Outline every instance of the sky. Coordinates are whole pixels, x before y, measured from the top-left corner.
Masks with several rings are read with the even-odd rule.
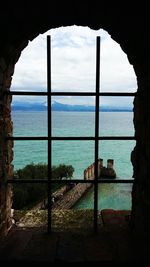
[[[32,41],[30,41],[28,46],[23,50],[20,58],[15,67],[15,71],[12,82],[11,90],[28,91],[47,91],[47,35],[51,35],[51,63],[52,91],[65,92],[69,91],[88,92],[95,92],[96,62],[96,36],[101,36],[100,55],[100,92],[136,92],[137,88],[137,83],[135,74],[132,66],[129,62],[126,55],[122,50],[119,44],[116,43],[107,32],[102,29],[95,31],[87,27],[75,26],[62,27],[50,30],[45,33],[40,35]],[[53,98],[52,101],[56,101],[61,103],[77,105],[94,105],[95,101],[94,97],[62,97],[58,96]],[[112,97],[101,97],[101,105],[122,106],[132,106],[133,98],[126,97],[122,98]],[[41,102],[46,104],[46,97],[16,96],[12,98],[14,102]]]

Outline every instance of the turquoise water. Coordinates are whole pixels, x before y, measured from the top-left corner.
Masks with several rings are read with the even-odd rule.
[[[72,164],[75,170],[74,177],[83,179],[83,175],[84,169],[94,162],[94,141],[52,141],[52,165],[63,164]],[[94,127],[95,114],[92,112],[52,112],[52,132],[53,136],[94,136],[95,125]],[[105,166],[107,163],[107,159],[111,158],[114,159],[114,166],[118,178],[131,178],[133,173],[132,166],[130,160],[130,155],[135,145],[135,141],[100,141],[99,148],[99,157],[103,159]],[[14,136],[47,136],[47,116],[46,112],[20,112],[13,112],[12,117],[14,125]],[[125,136],[134,135],[133,118],[133,112],[100,112],[100,126],[99,133],[102,137],[106,135],[113,136],[119,136],[117,135]],[[14,141],[14,169],[22,168],[24,166],[32,162],[37,163],[47,163],[47,141]],[[99,207],[110,208],[130,208],[131,204],[130,191],[131,193],[131,185],[110,185],[107,184],[103,185],[99,185]],[[93,191],[91,190],[88,194],[77,203],[76,208],[86,208],[93,207]]]
[[[132,184],[100,184],[98,188],[98,209],[105,209],[109,208],[114,209],[121,209],[130,210],[131,208],[131,196]],[[94,205],[94,190],[92,189],[88,192],[78,201],[74,207],[76,209],[89,209],[87,208],[93,209]]]
[[[75,169],[74,178],[83,178],[83,172],[94,160],[94,141],[52,141],[52,162],[54,165],[64,163],[73,165]],[[52,112],[52,132],[53,136],[94,136],[94,112]],[[130,160],[130,155],[135,143],[134,141],[100,141],[99,148],[99,157],[103,158],[105,166],[107,163],[107,158],[114,158],[114,166],[118,177],[125,178],[132,177],[132,166]],[[13,112],[14,136],[47,136],[47,117],[46,112]],[[134,135],[133,122],[133,116],[132,112],[102,112],[100,116],[100,135],[104,136],[107,135],[111,136],[119,135],[123,136]],[[47,141],[15,141],[14,146],[14,162],[13,162],[15,169],[21,168],[27,164],[34,162],[36,163],[41,162],[47,163]]]

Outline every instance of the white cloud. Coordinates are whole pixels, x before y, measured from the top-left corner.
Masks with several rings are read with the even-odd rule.
[[[91,30],[87,27],[75,26],[70,27],[62,27],[51,30],[42,35],[39,35],[36,39],[29,43],[28,47],[23,50],[20,60],[16,64],[15,72],[12,83],[12,90],[22,90],[43,91],[47,91],[47,72],[46,68],[47,64],[46,53],[46,36],[51,34],[52,46],[52,90],[57,91],[83,91],[94,92],[95,90],[96,39],[96,36],[101,36],[101,66],[100,79],[101,91],[135,92],[137,87],[136,78],[132,67],[129,63],[127,57],[118,44],[112,40],[108,33],[101,29],[98,31]],[[93,104],[93,98],[89,97],[85,98],[74,98],[70,97],[65,99],[60,97],[55,99],[57,101],[75,104]]]

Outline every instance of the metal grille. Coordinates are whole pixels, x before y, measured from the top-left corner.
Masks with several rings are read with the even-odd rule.
[[[96,233],[98,229],[98,184],[103,183],[133,183],[134,179],[98,179],[99,140],[136,140],[135,136],[99,136],[99,115],[100,113],[99,108],[100,96],[124,96],[122,97],[130,96],[134,97],[138,93],[132,93],[106,92],[100,92],[100,39],[99,35],[96,39],[96,88],[95,92],[52,92],[51,89],[51,37],[47,35],[47,92],[30,92],[12,91],[6,92],[6,94],[13,95],[19,95],[26,96],[24,95],[33,96],[47,96],[48,110],[48,129],[47,136],[38,136],[28,137],[30,136],[22,137],[16,136],[10,137],[6,137],[7,140],[13,140],[15,141],[20,140],[24,141],[35,140],[46,140],[48,143],[47,158],[48,156],[48,170],[47,179],[42,179],[30,180],[32,179],[22,180],[18,179],[12,180],[8,179],[7,182],[10,183],[46,183],[48,186],[47,192],[48,198],[48,225],[47,229],[50,234],[52,230],[52,208],[51,204],[52,188],[52,183],[71,183],[67,179],[63,180],[51,180],[52,158],[52,141],[66,140],[75,140],[82,141],[93,140],[95,143],[95,151],[94,155],[95,163],[95,180],[89,180],[73,179],[70,181],[77,183],[92,183],[94,187],[94,223],[93,228]],[[95,96],[95,136],[93,137],[57,137],[52,136],[51,115],[51,96]]]

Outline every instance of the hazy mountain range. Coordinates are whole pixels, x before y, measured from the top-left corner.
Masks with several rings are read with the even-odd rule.
[[[64,104],[54,101],[52,104],[52,111],[68,111],[85,112],[91,112],[95,111],[95,106],[85,105],[74,105]],[[26,102],[14,102],[12,105],[12,110],[15,111],[46,111],[47,109],[45,102],[41,103],[37,103],[33,102],[34,103]],[[103,111],[107,112],[110,111],[132,111],[132,109],[131,107],[127,107],[117,106],[116,107],[112,106],[101,106],[100,110]]]

